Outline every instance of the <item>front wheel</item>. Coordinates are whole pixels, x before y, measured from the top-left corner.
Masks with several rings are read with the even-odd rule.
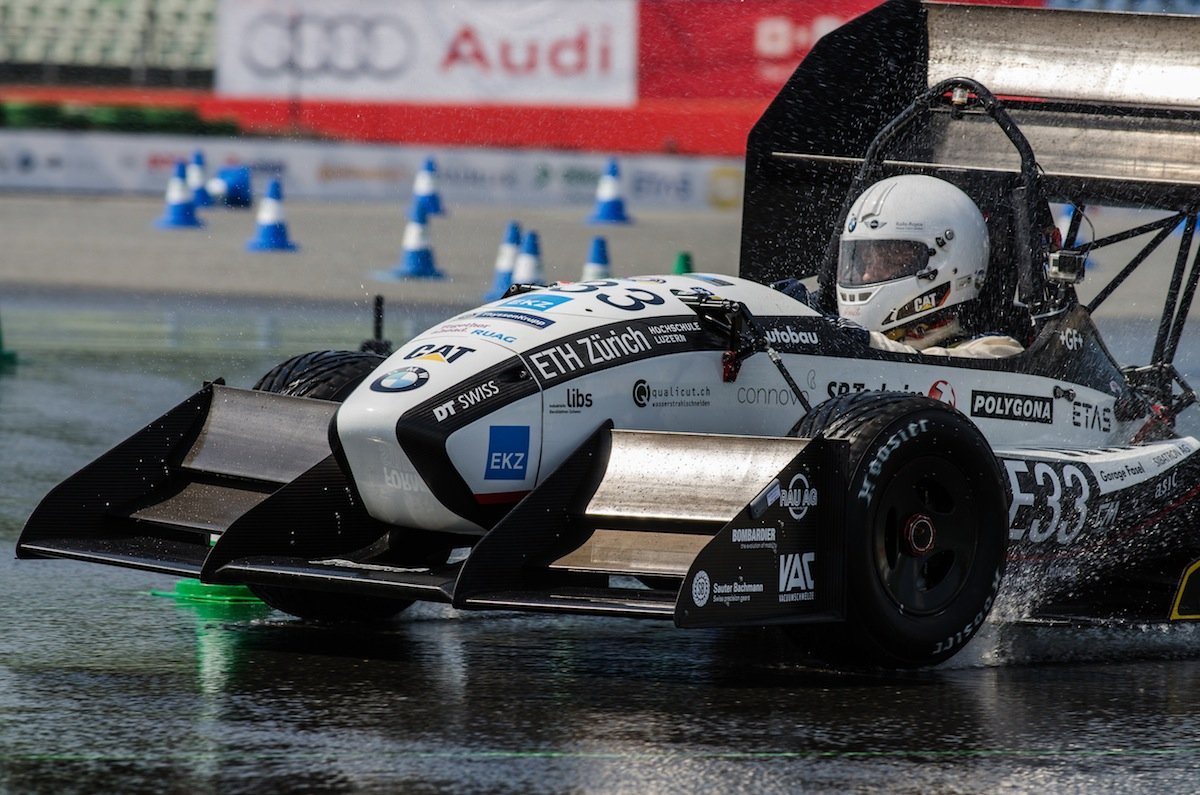
[[[847,590],[847,616],[844,624],[797,628],[794,633],[817,654],[841,662],[862,662],[889,667],[917,667],[937,664],[955,655],[978,630],[990,612],[1003,576],[1007,554],[1007,491],[996,459],[983,435],[965,416],[941,402],[919,395],[888,393],[859,393],[836,398],[817,407],[796,426],[798,436],[844,440],[850,445],[845,517]]]
[[[261,377],[251,389],[279,394],[313,398],[341,402],[375,369],[384,362],[386,357],[371,352],[326,350],[297,355],[278,364]]]

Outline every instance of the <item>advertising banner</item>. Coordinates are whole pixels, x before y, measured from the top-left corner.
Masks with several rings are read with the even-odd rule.
[[[636,101],[637,0],[500,0],[406,0],[220,0],[217,22],[216,91],[227,96],[462,104],[628,106]]]
[[[815,42],[828,32],[879,4],[878,0],[756,0],[752,3],[740,3],[727,0],[643,0],[639,7],[639,93],[641,98],[662,98],[773,97]]]
[[[170,136],[1,130],[0,135],[0,190],[22,189],[82,192],[161,194],[178,160],[190,161],[197,150],[204,153],[210,176],[225,166],[245,166],[250,170],[256,195],[264,189],[268,178],[281,177],[288,199],[393,201],[399,219],[411,198],[416,176],[428,156],[436,155],[439,191],[447,204],[528,207],[592,206],[608,157],[594,154],[527,150],[450,149],[432,153],[428,148],[346,143],[197,138]],[[638,155],[620,159],[620,184],[625,200],[635,214],[639,208],[740,211],[744,173],[741,159],[725,158]]]

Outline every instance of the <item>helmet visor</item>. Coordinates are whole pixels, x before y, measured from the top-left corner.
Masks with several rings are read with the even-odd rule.
[[[929,249],[923,242],[908,240],[860,240],[845,240],[841,241],[838,271],[838,284],[845,286],[861,286],[879,283],[914,275],[927,267],[930,255]]]

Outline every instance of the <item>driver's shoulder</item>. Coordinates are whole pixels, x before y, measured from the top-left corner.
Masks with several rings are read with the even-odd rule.
[[[929,356],[940,356],[974,358],[1003,358],[1024,352],[1025,348],[1013,337],[1002,334],[983,334],[947,345],[929,347],[922,349],[889,338],[881,332],[870,331],[870,347],[879,350],[901,353],[918,353]]]
[[[1009,335],[999,334],[982,334],[949,346],[927,349],[922,352],[928,355],[943,355],[955,357],[974,358],[1003,358],[1013,356],[1024,352],[1025,348],[1019,341]]]

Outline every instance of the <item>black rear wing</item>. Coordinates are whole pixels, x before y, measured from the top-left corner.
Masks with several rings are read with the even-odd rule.
[[[740,275],[762,282],[821,274],[831,234],[840,227],[848,191],[864,155],[877,134],[922,92],[952,77],[970,77],[998,96],[1037,154],[1043,197],[1053,202],[1158,208],[1192,217],[1200,201],[1200,27],[1200,17],[935,3],[891,0],[821,38],[762,116],[748,137]],[[886,154],[889,173],[920,171],[971,184],[979,204],[1011,205],[1011,191],[1020,186],[1020,157],[1002,130],[987,117],[930,110],[910,125],[904,140]]]

